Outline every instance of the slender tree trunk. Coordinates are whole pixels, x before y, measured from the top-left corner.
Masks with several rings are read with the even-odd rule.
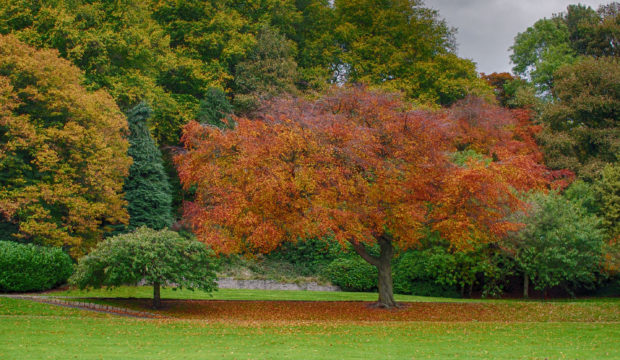
[[[529,293],[529,277],[528,275],[524,273],[523,293],[523,297],[528,299]]]
[[[350,241],[355,251],[365,260],[378,269],[378,283],[379,297],[377,305],[384,308],[392,308],[397,306],[393,294],[393,283],[391,267],[391,260],[393,256],[394,250],[391,240],[385,237],[380,237],[378,240],[380,247],[380,253],[379,257],[371,256],[366,250],[363,244]]]
[[[160,286],[160,283],[158,282],[154,282],[153,285],[154,294],[153,299],[153,308],[156,309],[160,308],[161,306]]]

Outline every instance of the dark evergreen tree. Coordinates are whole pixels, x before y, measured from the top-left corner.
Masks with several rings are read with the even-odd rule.
[[[163,165],[161,153],[154,141],[147,126],[146,121],[151,115],[152,111],[146,103],[142,102],[131,109],[127,114],[130,132],[130,147],[127,153],[134,159],[124,186],[125,197],[128,202],[128,210],[130,217],[129,230],[144,226],[158,230],[171,225],[173,221],[171,206],[172,199],[170,186]]]
[[[203,124],[207,124],[217,126],[221,128],[226,127],[232,127],[233,122],[230,116],[233,112],[233,108],[227,98],[225,93],[221,88],[212,87],[207,90],[204,99],[200,101],[199,110],[197,116],[198,121]]]

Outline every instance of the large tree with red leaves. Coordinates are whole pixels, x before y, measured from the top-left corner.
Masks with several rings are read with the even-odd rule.
[[[395,250],[412,247],[429,231],[438,231],[457,248],[467,248],[477,242],[492,241],[518,226],[506,220],[506,215],[522,205],[517,192],[546,186],[549,172],[540,164],[541,156],[531,138],[532,130],[523,116],[471,98],[446,111],[430,112],[413,110],[396,96],[373,92],[363,88],[338,89],[318,100],[287,99],[275,101],[256,119],[237,119],[237,127],[229,131],[192,122],[185,128],[183,139],[186,151],[176,158],[180,177],[185,188],[196,188],[195,200],[185,205],[185,218],[193,228],[198,238],[222,253],[255,252],[271,252],[282,242],[332,233],[341,243],[349,243],[362,258],[379,269],[379,305],[386,307],[394,306],[390,260]],[[379,246],[379,256],[373,256],[368,246]]]

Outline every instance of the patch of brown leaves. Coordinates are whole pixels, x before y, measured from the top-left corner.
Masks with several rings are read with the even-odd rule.
[[[525,302],[519,303],[402,303],[400,308],[386,309],[373,308],[371,302],[321,301],[247,301],[225,300],[163,300],[163,308],[153,312],[176,318],[231,322],[288,322],[311,321],[346,322],[430,321],[441,322],[470,322],[474,321],[491,322],[527,322],[550,321],[599,322],[620,322],[620,306],[615,304],[555,303]],[[116,299],[109,302],[115,305],[142,310],[150,309],[151,304],[150,299]]]

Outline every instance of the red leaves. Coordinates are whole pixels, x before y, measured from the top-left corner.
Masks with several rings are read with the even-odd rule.
[[[350,240],[371,243],[386,231],[402,249],[414,245],[425,226],[439,231],[459,248],[471,241],[487,241],[516,228],[504,220],[507,214],[522,206],[516,192],[547,186],[549,172],[540,164],[541,156],[532,136],[536,130],[529,124],[526,112],[512,112],[471,98],[447,111],[435,113],[409,110],[397,97],[358,89],[340,90],[314,102],[298,99],[279,100],[269,105],[259,120],[238,119],[236,130],[222,130],[193,123],[187,125],[183,138],[187,152],[177,157],[180,177],[186,188],[196,186],[196,201],[186,204],[185,216],[200,239],[222,252],[254,251],[269,252],[283,241],[332,233],[342,242]],[[484,161],[469,161],[464,167],[453,164],[451,154],[458,150],[474,150]]]

